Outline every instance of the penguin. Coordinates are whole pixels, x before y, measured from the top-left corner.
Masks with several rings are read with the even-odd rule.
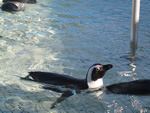
[[[81,90],[90,89],[96,89],[93,91],[95,91],[99,90],[103,88],[103,77],[107,71],[113,67],[113,65],[111,64],[104,65],[97,63],[98,64],[93,64],[88,70],[85,79],[80,79],[72,77],[73,76],[59,74],[48,72],[39,72],[41,71],[34,72],[30,72],[28,73],[30,74],[25,77],[21,77],[21,79],[26,80],[28,80],[43,83],[50,84],[56,86],[63,86],[63,88],[61,89],[57,87],[54,87],[47,85],[43,87],[45,89],[54,91],[62,94],[53,104],[52,102],[51,109],[52,109],[56,107],[58,103],[62,102],[62,101],[71,96],[76,94],[80,94],[81,92]],[[87,93],[93,92],[91,91],[87,91]]]
[[[3,0],[3,3],[1,7],[2,11],[13,12],[24,11],[25,10],[25,6],[24,3],[28,3],[33,4],[37,2],[36,0]]]
[[[146,79],[140,79],[142,80],[137,80],[126,82],[118,83],[106,86],[107,91],[111,93],[117,94],[121,94],[136,95],[146,95],[150,94],[150,87],[149,89],[150,84],[150,80]]]
[[[24,4],[17,2],[4,2],[1,7],[2,10],[4,11],[11,12],[24,11],[25,9],[25,8]]]
[[[94,64],[89,68],[85,79],[79,79],[68,75],[64,75],[55,73],[47,72],[39,72],[41,71],[33,72],[29,72],[29,75],[25,77],[22,77],[21,79],[34,81],[48,84],[55,85],[64,86],[64,87],[73,89],[78,90],[82,90],[90,88],[99,88],[99,89],[103,87],[103,76],[105,75],[106,71],[112,68],[114,66],[111,64],[104,65],[100,64],[96,63],[98,64]]]

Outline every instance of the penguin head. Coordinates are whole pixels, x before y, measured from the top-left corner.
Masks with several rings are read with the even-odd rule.
[[[103,77],[105,74],[105,72],[113,67],[113,65],[109,64],[105,65],[99,64],[95,64],[93,65],[89,68],[89,69],[87,73],[86,79],[88,86],[88,88],[102,88],[103,86]]]
[[[1,8],[3,11],[9,11],[7,12],[17,11],[18,9],[18,8],[14,3],[10,2],[7,2],[3,4]]]
[[[24,9],[24,4],[17,2],[13,2],[9,1],[11,2],[4,2],[4,3],[1,8],[3,11],[13,12],[16,11],[23,11]]]

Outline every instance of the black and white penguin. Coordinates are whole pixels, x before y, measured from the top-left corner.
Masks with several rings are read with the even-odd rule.
[[[81,90],[89,89],[93,89],[97,90],[102,89],[103,85],[103,77],[105,74],[105,72],[113,67],[113,65],[109,64],[105,65],[99,64],[95,64],[91,66],[88,71],[85,79],[80,79],[72,77],[67,75],[63,75],[54,73],[46,72],[29,72],[29,75],[25,77],[21,77],[21,79],[34,81],[38,82],[45,83],[57,86],[62,86],[65,88],[63,89],[58,88],[60,87],[45,86],[42,88],[54,91],[60,93],[62,93],[61,97],[60,97],[51,105],[51,109],[55,108],[57,104],[61,102],[67,98],[75,94],[77,94],[81,93]]]
[[[4,2],[2,6],[1,7],[2,10],[4,11],[11,12],[24,11],[25,7],[24,4],[17,2]]]
[[[118,94],[122,94],[137,95],[145,95],[150,94],[150,86],[149,88],[150,84],[150,80],[146,79],[144,80],[134,80],[136,81],[125,82],[114,84],[107,86],[106,85],[107,91],[108,91],[112,93]]]
[[[3,0],[3,4],[2,4],[1,8],[3,11],[12,12],[24,11],[25,10],[25,6],[24,3],[28,3],[32,4],[38,2],[35,0]]]
[[[99,89],[103,87],[103,77],[105,74],[105,72],[113,67],[111,64],[104,65],[100,64],[95,64],[91,66],[88,71],[85,79],[81,79],[75,78],[71,76],[58,74],[54,73],[46,72],[29,72],[29,75],[21,79],[36,81],[37,82],[38,82],[50,84],[54,85],[58,85],[73,89],[77,90],[81,90],[91,88],[99,88]]]

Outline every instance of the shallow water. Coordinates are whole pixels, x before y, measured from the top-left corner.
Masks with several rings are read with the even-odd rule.
[[[123,95],[105,94],[105,92],[97,92],[88,94],[84,93],[79,95],[72,96],[65,101],[59,104],[54,110],[50,110],[50,106],[61,94],[50,91],[46,91],[40,88],[43,85],[35,83],[23,81],[18,78],[21,77],[26,76],[29,71],[47,71],[66,74],[80,78],[84,78],[89,67],[93,64],[98,62],[104,64],[110,63],[114,65],[114,68],[107,72],[104,78],[104,84],[107,85],[119,82],[146,78],[150,78],[149,72],[150,62],[150,35],[149,31],[150,27],[150,10],[149,6],[150,4],[149,0],[141,0],[141,10],[139,30],[138,59],[133,62],[122,57],[130,55],[130,31],[131,9],[131,0],[118,0],[114,1],[110,0],[66,0],[46,0],[40,1],[36,4],[26,4],[26,10],[23,12],[11,13],[0,11],[0,77],[1,77],[0,81],[1,87],[0,100],[1,112],[80,112],[109,112],[107,113],[115,112],[119,113],[142,112],[140,113],[150,112],[150,107],[149,96],[135,96]]]

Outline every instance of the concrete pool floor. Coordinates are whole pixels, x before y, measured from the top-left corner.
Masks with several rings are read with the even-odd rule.
[[[72,113],[77,113],[81,112],[84,113],[88,112],[92,113],[99,112],[99,110],[103,110],[98,103],[95,103],[91,105],[90,107],[90,103],[85,103],[88,102],[90,102],[90,99],[84,94],[79,95],[75,95],[67,99],[61,103],[57,105],[55,109],[50,109],[51,106],[53,102],[55,102],[57,98],[61,97],[61,93],[57,93],[49,90],[45,90],[41,88],[42,86],[43,85],[35,82],[21,80],[19,77],[13,76],[3,76],[1,77],[0,86],[0,91],[1,89],[0,96],[0,112],[5,113],[59,113],[67,113],[65,112]],[[86,100],[87,100],[88,98],[88,101],[83,101]],[[97,109],[96,106],[99,106]]]
[[[48,112],[52,112],[53,110],[50,111],[50,106],[53,101],[61,95],[61,94],[49,91],[46,91],[41,88],[40,87],[41,84],[34,83],[32,82],[27,82],[22,80],[21,81],[19,77],[15,77],[5,76],[6,77],[1,77],[0,86],[0,91],[1,89],[0,96],[0,112],[9,113],[26,113],[30,112],[32,113],[36,113],[40,112],[40,113],[44,112],[44,113]],[[57,112],[55,109],[54,112],[56,111]]]
[[[110,112],[119,113],[133,113],[139,111],[142,113],[148,112],[147,109],[143,109],[141,105],[136,101],[133,103],[131,103],[131,99],[134,102],[134,99],[137,100],[137,98],[133,96],[128,96],[120,95],[114,96],[113,94],[105,96],[105,92],[104,94],[103,91],[99,91],[95,93],[84,93],[84,92],[80,94],[74,95],[68,98],[64,101],[58,104],[55,109],[50,109],[51,105],[61,96],[61,93],[57,93],[49,90],[45,90],[41,88],[44,85],[34,82],[21,80],[19,77],[15,76],[11,76],[5,75],[7,76],[1,76],[0,87],[0,112],[3,113],[105,113],[112,113]],[[119,100],[118,102],[116,101]]]
[[[86,113],[97,113],[102,112],[106,110],[103,105],[103,101],[93,96],[91,96],[92,94],[93,93],[89,94],[84,93],[77,95],[72,96],[57,105],[55,109],[50,109],[51,106],[56,100],[58,98],[61,96],[61,93],[57,93],[49,90],[45,90],[41,88],[42,86],[43,85],[35,82],[21,80],[19,77],[15,76],[11,76],[5,75],[6,76],[1,76],[0,87],[1,92],[0,93],[0,112],[5,113],[81,113],[79,112]],[[90,96],[91,98],[88,97]]]
[[[35,82],[21,80],[19,77],[14,76],[10,76],[6,75],[8,76],[1,76],[0,87],[1,92],[0,93],[0,112],[5,113],[59,113],[77,113],[81,112],[84,113],[88,112],[92,113],[99,112],[99,106],[98,109],[95,107],[93,106],[97,105],[100,106],[96,103],[92,104],[92,106],[90,106],[90,109],[87,109],[90,104],[91,103],[85,103],[84,99],[88,100],[88,97],[83,94],[82,96],[80,95],[74,95],[74,96],[67,99],[61,103],[57,105],[55,109],[50,109],[51,105],[56,101],[57,97],[58,99],[61,95],[61,93],[57,93],[49,90],[45,90],[41,88],[42,86],[43,85]],[[83,104],[84,102],[84,105],[80,105]]]

